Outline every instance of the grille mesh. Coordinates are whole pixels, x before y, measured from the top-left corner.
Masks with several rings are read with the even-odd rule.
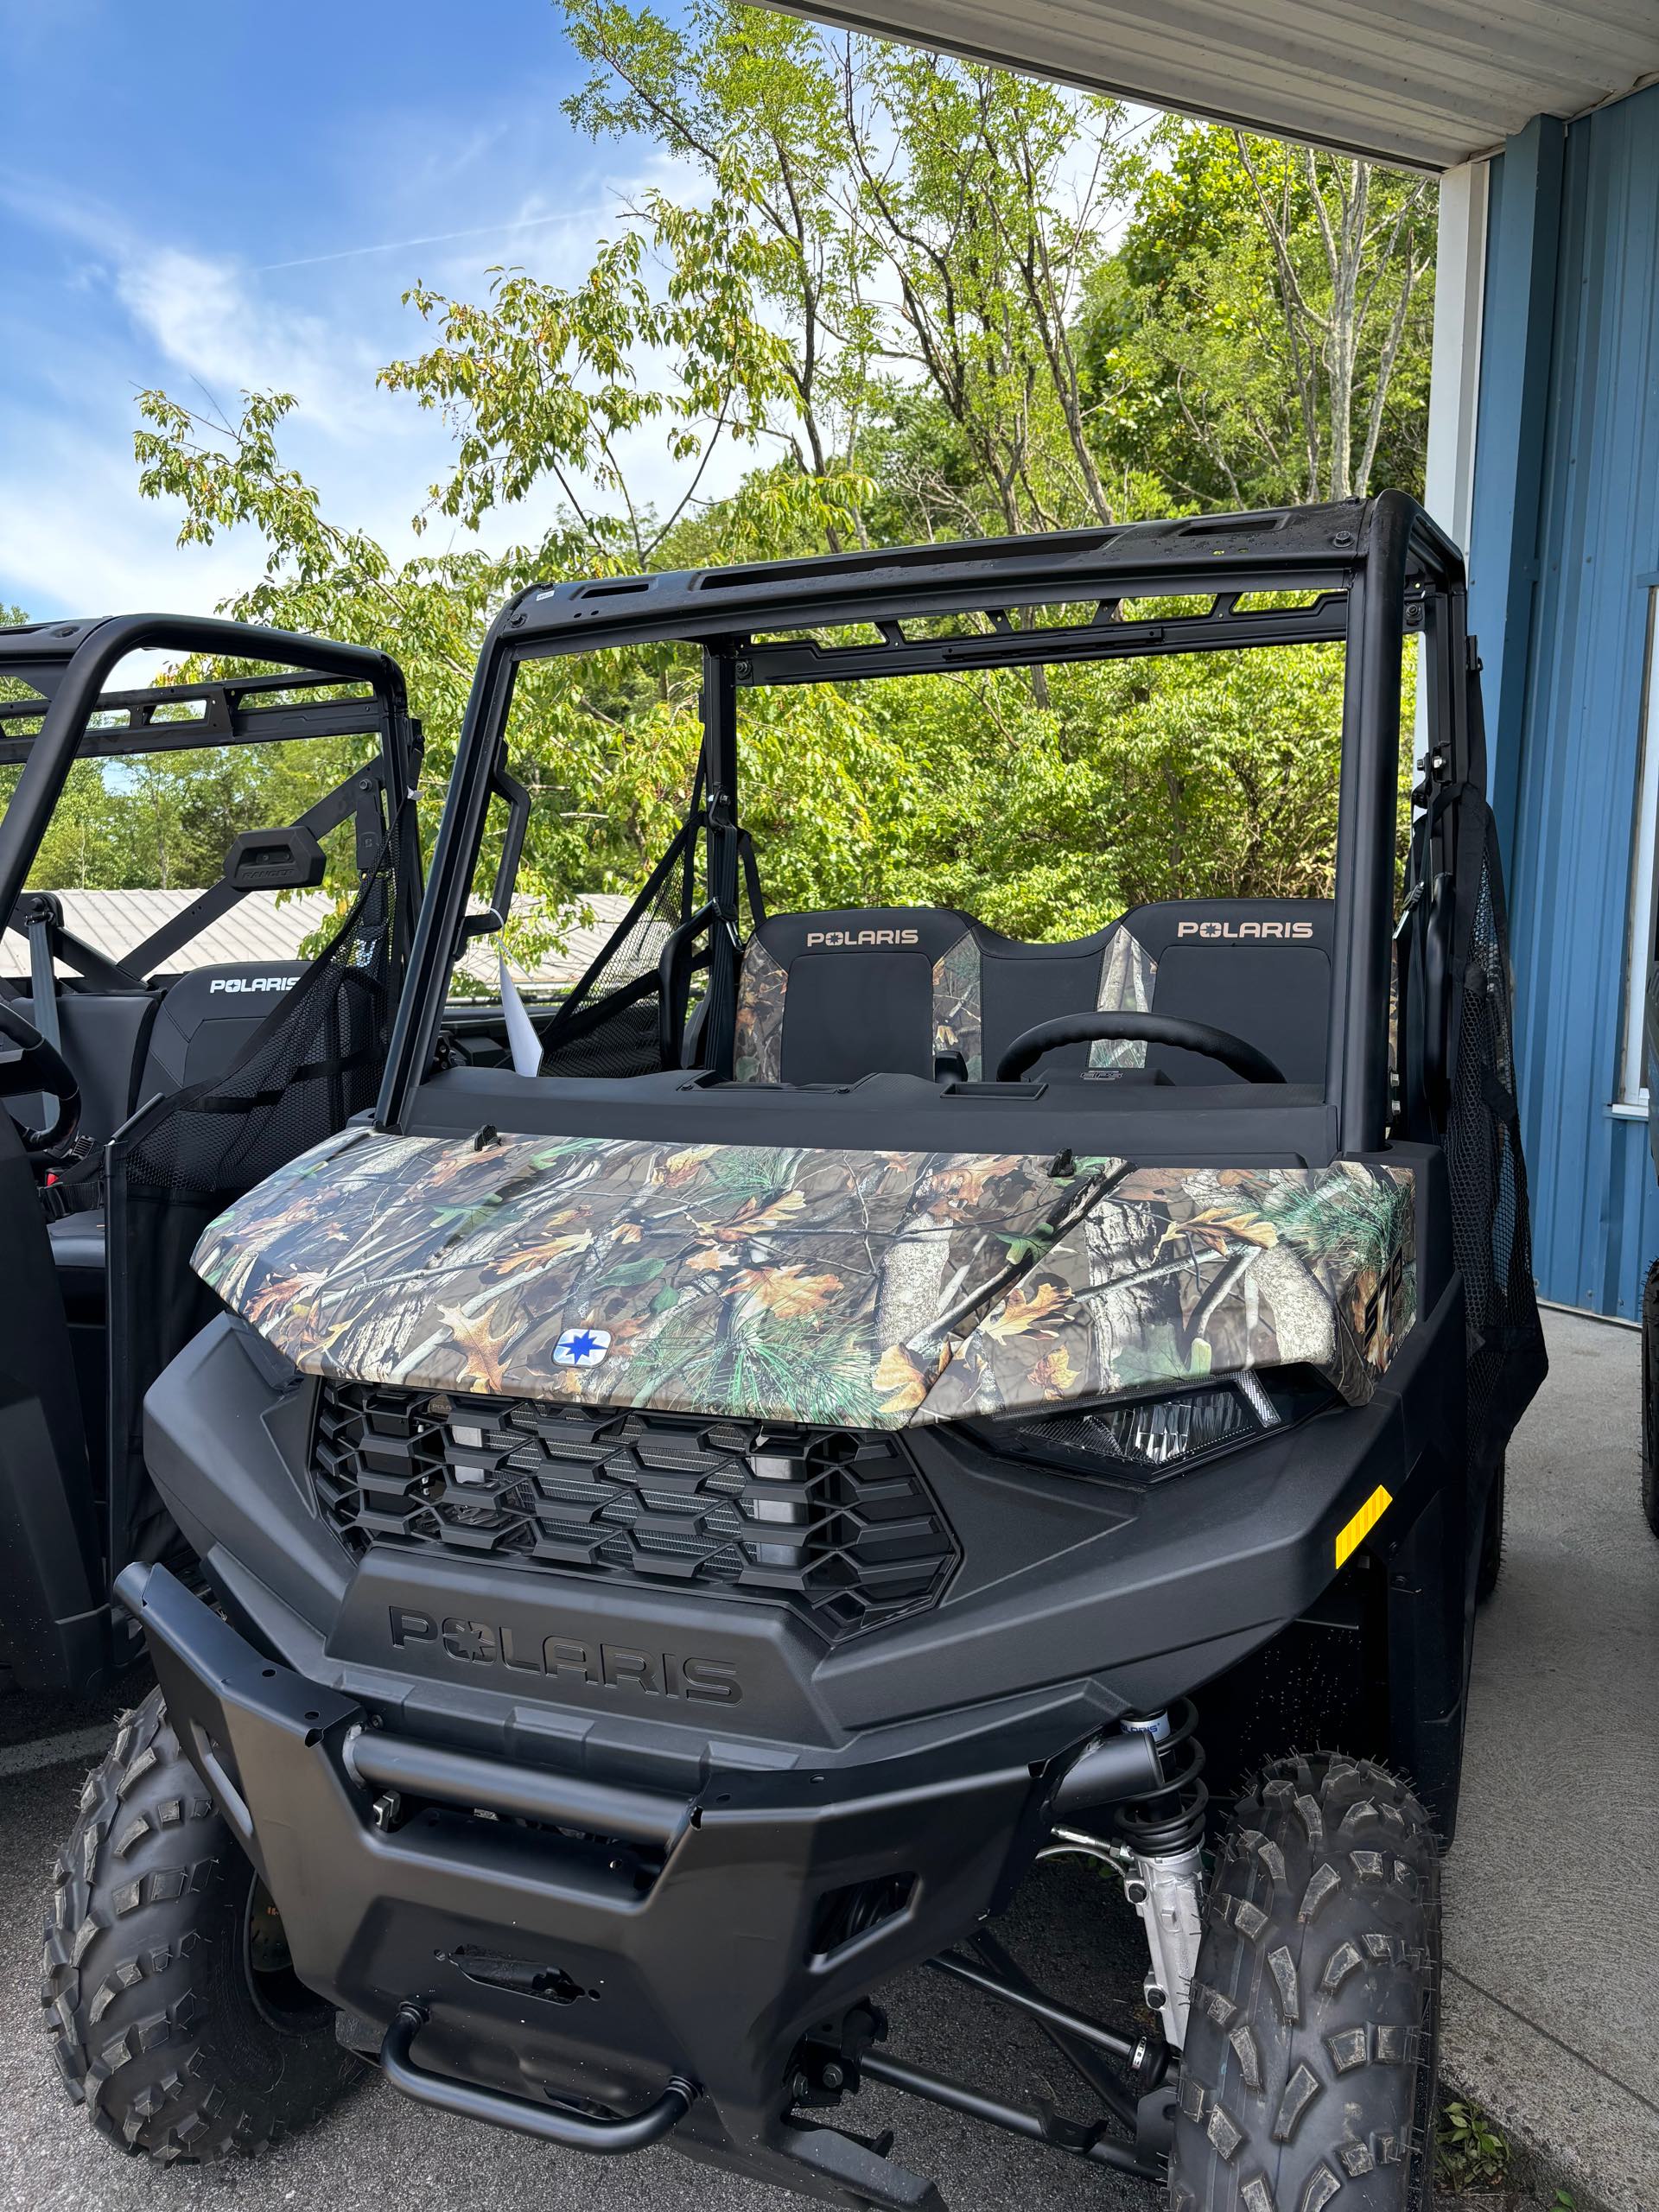
[[[553,1406],[533,1401],[438,1395],[365,1384],[325,1384],[320,1393],[312,1465],[320,1510],[355,1556],[382,1543],[660,1586],[708,1589],[785,1602],[836,1641],[937,1603],[959,1554],[949,1526],[920,1475],[895,1440],[861,1433]]]

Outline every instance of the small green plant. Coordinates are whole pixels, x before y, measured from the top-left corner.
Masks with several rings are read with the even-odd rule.
[[[1497,2188],[1505,2180],[1510,2160],[1510,2145],[1493,2121],[1477,2106],[1465,2100],[1450,2100],[1442,2107],[1437,2139],[1440,2183],[1449,2189]],[[1550,2212],[1571,2212],[1571,2201],[1562,2195]]]
[[[1576,2200],[1572,2192],[1558,2186],[1548,2212],[1578,2212]]]

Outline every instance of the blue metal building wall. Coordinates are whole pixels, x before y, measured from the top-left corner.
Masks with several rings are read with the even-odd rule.
[[[1568,124],[1539,118],[1493,165],[1471,555],[1471,619],[1480,641],[1492,741],[1494,803],[1505,837],[1517,996],[1517,1053],[1540,1292],[1556,1301],[1632,1319],[1646,1265],[1659,1253],[1659,1203],[1643,1122],[1615,1113],[1649,588],[1659,580],[1659,86]]]

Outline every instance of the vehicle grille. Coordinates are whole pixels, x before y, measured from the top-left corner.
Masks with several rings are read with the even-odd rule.
[[[960,1554],[938,1505],[898,1440],[881,1434],[407,1391],[375,1385],[324,1383],[320,1393],[312,1461],[318,1504],[354,1555],[383,1543],[662,1586],[702,1588],[786,1602],[836,1641],[937,1603]]]

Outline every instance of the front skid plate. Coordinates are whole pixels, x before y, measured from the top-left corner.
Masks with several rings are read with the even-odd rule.
[[[673,2139],[679,2148],[832,2202],[937,2206],[931,2187],[835,2131],[785,2124],[785,2068],[802,2034],[881,1981],[948,1948],[991,1909],[1039,1791],[1028,1762],[967,1770],[935,1756],[890,1763],[832,1784],[810,1772],[715,1775],[691,1803],[657,1872],[604,1842],[603,1789],[592,1782],[594,1838],[430,1804],[388,1832],[375,1826],[372,1790],[353,1778],[350,1743],[370,1718],[359,1704],[270,1662],[162,1568],[129,1567],[118,1588],[143,1628],[175,1726],[282,1911],[298,1975],[336,2005],[383,2029],[410,1999],[426,2010],[423,2065],[495,2088],[631,2111],[681,2072],[703,2091]],[[826,1901],[849,1885],[906,1872],[916,1878],[900,1910],[827,1953],[817,1947]],[[477,1979],[480,1957],[541,1969],[547,1994]],[[499,1764],[503,1802],[524,1802],[524,1767],[479,1760],[480,1794]]]

